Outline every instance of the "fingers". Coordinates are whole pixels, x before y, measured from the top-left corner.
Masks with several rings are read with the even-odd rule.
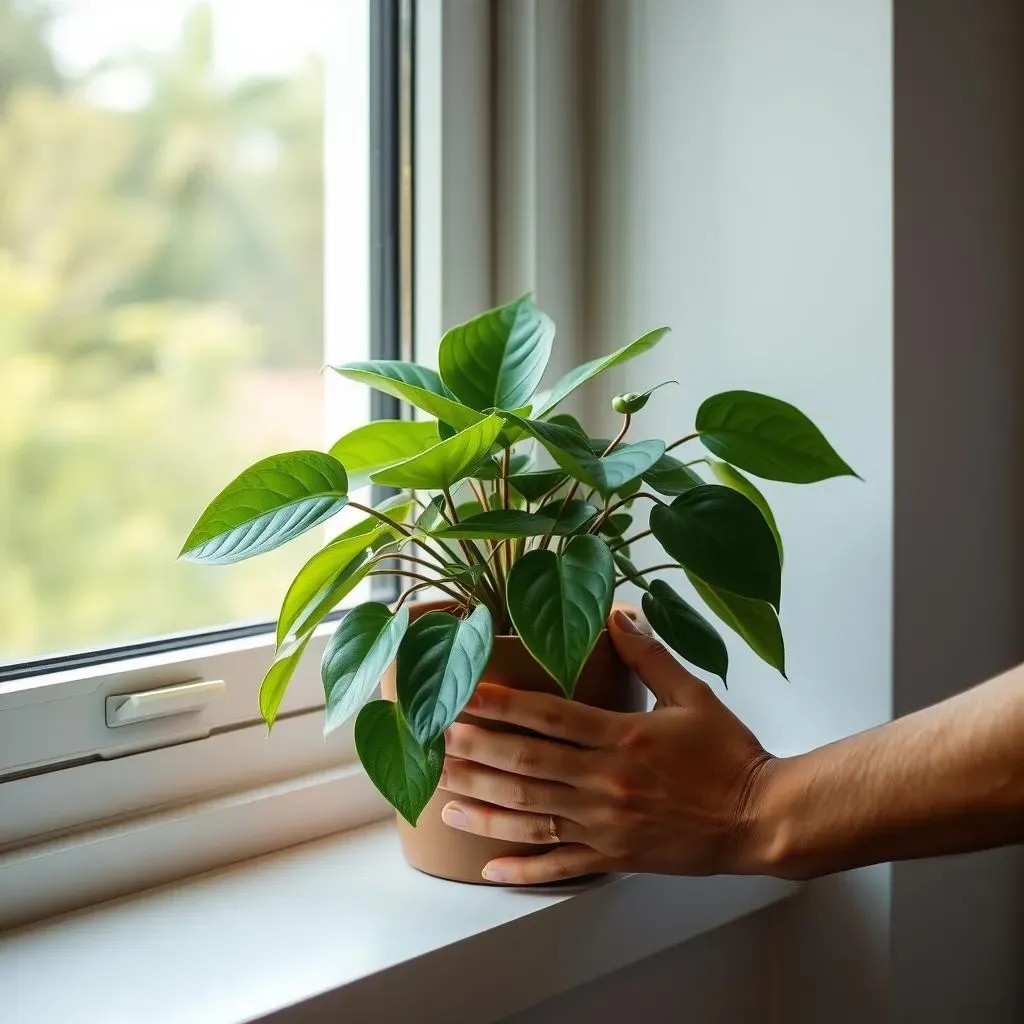
[[[449,756],[471,761],[507,772],[540,779],[570,783],[581,781],[587,774],[587,752],[567,745],[510,733],[500,733],[465,724],[457,724],[450,727],[446,735],[446,751]]]
[[[465,709],[473,716],[517,725],[549,737],[568,741],[581,746],[596,748],[612,742],[622,727],[620,714],[594,708],[553,695],[514,690],[494,684],[480,683]]]
[[[621,658],[639,677],[662,704],[678,704],[703,692],[706,685],[685,669],[660,642],[644,633],[621,611],[617,610],[610,619],[610,636]]]
[[[589,847],[581,844],[568,844],[557,847],[549,853],[526,857],[500,858],[492,861],[484,868],[483,877],[487,880],[500,883],[522,885],[536,885],[563,880],[610,869],[607,861],[601,854]]]
[[[544,814],[523,813],[498,808],[472,800],[462,799],[446,803],[442,811],[442,820],[451,827],[478,835],[506,841],[546,845],[568,841],[578,841],[583,835],[583,828],[572,820]]]
[[[582,793],[568,786],[547,782],[542,782],[480,766],[472,762],[452,760],[445,763],[440,789],[510,810],[546,815],[552,814],[577,820],[583,804]]]

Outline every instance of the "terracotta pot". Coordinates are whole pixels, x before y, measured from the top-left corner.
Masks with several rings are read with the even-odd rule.
[[[482,869],[492,858],[509,855],[534,855],[549,851],[551,847],[494,840],[459,831],[443,824],[440,810],[453,796],[439,788],[422,813],[415,829],[398,815],[397,820],[404,855],[412,866],[428,874],[457,881],[489,885],[482,877]],[[646,707],[647,691],[618,657],[607,631],[603,631],[578,680],[574,699],[592,706],[623,712],[642,711]],[[561,694],[557,684],[532,657],[518,637],[495,636],[492,655],[484,674],[484,680],[521,690]],[[388,700],[396,700],[395,668],[393,664],[382,680],[382,695]],[[448,602],[421,602],[409,607],[412,620],[430,610],[450,608]],[[507,731],[522,731],[464,714],[458,720],[486,728]],[[622,607],[623,611],[637,618],[634,608]]]

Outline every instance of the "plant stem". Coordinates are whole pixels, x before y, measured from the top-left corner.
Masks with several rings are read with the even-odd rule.
[[[636,575],[643,576],[649,573],[669,569],[682,569],[683,567],[677,563],[662,563],[639,570],[637,570]]]
[[[597,533],[611,515],[619,508],[633,501],[643,498],[650,500],[662,505],[668,505],[661,498],[651,492],[640,491],[609,506],[604,510],[587,532],[591,534]]]
[[[460,594],[448,588],[442,581],[433,579],[414,572],[399,570],[372,570],[365,574],[369,577],[376,576],[399,576],[420,581],[424,587],[429,586],[434,586],[450,596],[461,605],[466,605],[467,597],[472,595]]]
[[[631,544],[636,541],[652,534],[653,530],[647,529],[627,538],[621,538],[613,545],[609,545],[610,550],[614,553],[616,551]]]
[[[700,437],[700,432],[694,432],[679,439],[666,446],[665,453],[689,441],[696,439]]]
[[[418,583],[406,589],[400,596],[394,608],[394,612],[397,612],[411,595],[435,584],[431,583]]]
[[[628,430],[631,422],[631,415],[627,413],[624,416],[624,422],[619,432],[616,436],[609,444],[601,456],[602,459],[612,452],[621,442]]]

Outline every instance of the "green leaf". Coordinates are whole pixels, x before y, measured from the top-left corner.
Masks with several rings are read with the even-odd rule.
[[[452,526],[445,527],[435,532],[434,536],[440,539],[498,539],[542,536],[553,530],[557,524],[554,517],[512,509],[507,510],[499,509],[478,512],[464,519],[460,512],[460,522]]]
[[[501,477],[502,461],[502,456],[488,457],[484,458],[468,475],[479,480],[496,480]],[[510,476],[525,472],[532,461],[532,457],[529,453],[521,452],[512,452],[510,459]]]
[[[506,413],[505,417],[516,422],[540,442],[559,466],[576,479],[599,491],[603,495],[609,495],[644,473],[664,454],[664,443],[655,439],[620,446],[603,458],[594,453],[590,439],[569,427],[536,420],[530,420]]]
[[[559,426],[569,427],[577,432],[586,436],[587,432],[579,420],[571,414],[565,413],[560,413],[547,418],[547,422]],[[600,446],[600,451],[603,451],[608,442]]]
[[[437,423],[432,421],[376,420],[352,431],[333,444],[329,454],[343,464],[347,472],[350,491],[365,486],[373,473],[402,461],[437,444],[440,440]]]
[[[447,390],[436,372],[413,363],[394,360],[358,361],[331,367],[342,376],[367,385],[412,404],[458,431],[464,430],[483,419],[483,414],[462,404]]]
[[[289,683],[311,637],[311,632],[278,652],[260,685],[259,694],[259,706],[261,714],[268,727],[272,728]]]
[[[599,509],[585,501],[580,499],[573,499],[567,502],[562,498],[556,498],[544,504],[537,513],[553,520],[555,527],[552,534],[559,536],[569,536],[581,530],[598,515]]]
[[[441,378],[448,389],[467,405],[481,411],[494,408],[514,410],[529,401],[542,377],[549,358],[555,331],[554,323],[526,295],[515,301],[488,311],[448,331],[441,340],[438,357]]]
[[[395,656],[409,624],[409,606],[404,606],[394,614],[383,604],[372,602],[357,606],[346,614],[325,648],[321,668],[326,701],[324,734],[328,735],[350,718],[371,695],[384,672]]]
[[[724,643],[716,630],[663,580],[654,579],[642,599],[642,607],[649,624],[665,643],[692,664],[718,675],[725,684],[728,668],[728,654]]]
[[[510,475],[509,482],[511,486],[528,501],[537,501],[558,484],[567,480],[565,473],[559,469],[555,470],[543,470]]]
[[[764,479],[796,483],[810,483],[845,475],[858,476],[836,452],[817,427],[794,406],[769,396],[745,391],[729,391],[707,398],[698,409],[696,427],[706,448],[725,461]]]
[[[632,515],[628,513],[615,513],[608,517],[602,524],[598,532],[600,535],[612,538],[621,538],[632,524]]]
[[[744,495],[754,503],[761,512],[774,536],[779,552],[780,565],[784,560],[784,553],[783,544],[774,515],[763,494],[750,480],[729,464],[709,459],[710,468],[720,483],[735,490]]]
[[[691,489],[675,499],[670,506],[658,505],[651,510],[650,525],[655,537],[671,557],[712,585],[752,599],[766,601],[778,609],[781,586],[781,566],[776,542],[760,510],[746,497],[727,487],[706,484]]]
[[[649,585],[645,578],[641,576],[638,570],[632,561],[621,550],[613,553],[612,556],[614,563],[619,570],[628,581],[645,591],[649,589]]]
[[[688,571],[687,576],[698,594],[719,619],[737,633],[747,644],[753,652],[785,676],[785,652],[783,636],[776,612],[767,602],[750,600],[711,586]]]
[[[271,456],[251,466],[230,483],[207,507],[186,540],[179,557],[190,561],[212,564],[233,563],[274,549],[330,518],[347,504],[348,483],[344,467],[329,455],[314,451],[298,451]]]
[[[694,471],[672,456],[665,454],[643,476],[643,481],[660,494],[675,496],[704,483],[703,479]]]
[[[426,507],[419,515],[416,520],[416,527],[423,532],[429,533],[442,518],[442,511],[445,501],[444,495],[435,495],[429,502]]]
[[[508,576],[507,589],[508,610],[517,631],[534,658],[555,680],[567,696],[571,697],[578,677],[601,633],[610,612],[614,591],[614,568],[612,558],[604,542],[588,534],[571,538],[561,556],[548,549],[529,552],[516,562]]]
[[[489,661],[493,643],[492,621],[488,608],[479,604],[467,618],[460,620],[448,612],[434,611],[424,614],[410,626],[399,649],[397,660],[397,693],[399,705],[412,733],[421,744],[425,745],[440,737],[458,716],[471,696]]]
[[[463,478],[491,448],[503,428],[503,419],[496,414],[485,419],[413,457],[372,475],[372,480],[379,484],[404,488],[431,490],[450,487]]]
[[[654,348],[669,330],[668,328],[659,328],[647,334],[626,346],[607,356],[590,361],[569,372],[557,383],[542,403],[538,403],[534,409],[534,416],[539,419],[544,417],[580,386],[607,370],[620,365]]]
[[[384,700],[375,700],[365,705],[357,717],[354,730],[357,753],[370,779],[388,802],[413,826],[436,789],[440,779],[444,761],[444,742],[441,736],[425,747],[416,740],[403,720],[396,703]]]

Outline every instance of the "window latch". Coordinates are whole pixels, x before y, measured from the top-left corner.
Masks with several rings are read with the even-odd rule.
[[[145,691],[107,696],[105,704],[106,726],[113,728],[165,717],[199,712],[227,688],[224,680],[201,680]]]

